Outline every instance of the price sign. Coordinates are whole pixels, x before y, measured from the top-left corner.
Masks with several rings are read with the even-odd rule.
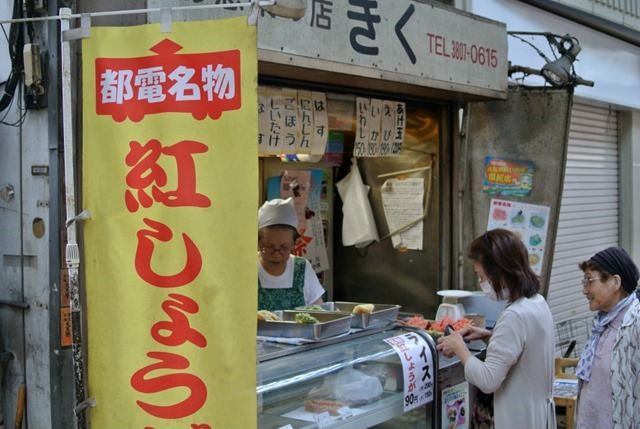
[[[393,347],[400,358],[403,366],[404,392],[403,410],[406,412],[430,402],[434,400],[434,384],[435,370],[433,364],[433,357],[431,351],[426,342],[422,337],[415,333],[408,333],[383,340]]]
[[[343,407],[337,410],[337,411],[341,420],[345,420],[353,415],[351,408],[347,407]]]
[[[333,424],[333,420],[329,412],[322,412],[324,413],[315,414],[314,419],[319,429],[321,429],[329,426]]]

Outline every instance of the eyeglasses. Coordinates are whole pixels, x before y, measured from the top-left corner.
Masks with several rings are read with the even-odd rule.
[[[585,287],[589,286],[591,282],[595,281],[600,279],[600,277],[594,277],[590,278],[583,278],[581,281],[583,287]]]
[[[282,253],[286,253],[290,252],[294,249],[295,245],[293,244],[290,244],[286,245],[275,246],[271,245],[263,246],[258,249],[263,253],[275,253],[276,251]]]

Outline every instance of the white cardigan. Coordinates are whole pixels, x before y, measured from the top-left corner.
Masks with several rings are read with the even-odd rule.
[[[509,305],[501,314],[495,326],[487,349],[485,362],[473,357],[466,362],[465,369],[466,379],[485,393],[494,392],[494,411],[495,429],[556,429],[555,410],[553,399],[554,353],[555,344],[553,318],[545,299],[541,295],[537,294],[531,298],[522,298]]]

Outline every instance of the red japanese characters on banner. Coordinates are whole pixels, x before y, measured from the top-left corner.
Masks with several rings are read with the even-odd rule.
[[[223,112],[240,109],[241,105],[240,62],[240,50],[233,50],[195,54],[177,54],[183,47],[168,39],[165,39],[150,49],[155,55],[131,58],[97,58],[95,62],[96,94],[96,114],[101,115],[111,115],[115,121],[120,122],[128,118],[135,122],[142,120],[145,115],[170,112],[189,113],[197,120],[203,120],[208,116],[213,119],[218,119]]]
[[[124,161],[130,169],[127,175],[127,185],[138,189],[138,196],[143,207],[148,208],[155,202],[174,207],[186,206],[207,207],[211,205],[210,198],[195,192],[196,170],[192,154],[208,152],[206,145],[193,141],[183,141],[164,148],[159,140],[153,139],[143,146],[134,140],[129,143],[130,149]],[[141,400],[136,401],[139,407],[152,416],[164,419],[177,419],[191,416],[203,408],[207,398],[207,387],[204,381],[195,374],[179,372],[190,368],[190,361],[178,353],[150,351],[145,356],[156,361],[136,371],[131,378],[131,386],[139,393],[152,394],[178,388],[187,388],[190,394],[183,400],[174,404],[155,405]],[[175,236],[169,226],[159,221],[143,218],[146,227],[137,232],[137,245],[134,262],[137,275],[149,285],[159,288],[182,288],[194,283],[202,269],[202,257],[196,243],[186,234],[182,234],[186,262],[182,271],[169,275],[158,274],[152,267],[152,261],[157,245],[170,242]],[[198,302],[183,294],[169,293],[168,298],[162,302],[161,307],[169,320],[160,320],[152,326],[150,336],[159,344],[170,347],[178,347],[188,342],[202,349],[208,344],[205,336],[190,325],[188,315],[199,313]],[[153,200],[143,190],[154,182],[161,186],[167,183],[167,175],[157,163],[161,156],[176,157],[178,186],[187,192],[162,193],[155,184],[152,190]],[[138,206],[132,193],[128,189],[125,193],[125,202],[130,212],[137,210]],[[196,425],[196,427],[208,427],[208,425]],[[170,194],[171,198],[164,198]],[[160,371],[160,375],[153,374]]]
[[[171,146],[163,146],[158,140],[152,139],[143,146],[137,141],[129,142],[130,150],[125,160],[128,167],[133,167],[126,177],[126,182],[129,187],[137,190],[136,196],[130,189],[125,192],[125,202],[129,212],[136,212],[140,205],[145,208],[149,208],[155,201],[171,207],[187,206],[203,208],[211,206],[211,200],[206,196],[196,192],[196,186],[195,165],[193,159],[194,154],[207,152],[208,148],[205,144],[190,140],[181,141]],[[162,155],[173,157],[177,166],[177,182],[178,186],[175,190],[165,191],[161,190],[167,183],[167,172],[159,165],[158,161]],[[151,197],[145,189],[151,188]]]

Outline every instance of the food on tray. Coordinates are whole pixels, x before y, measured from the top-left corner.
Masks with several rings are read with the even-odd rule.
[[[326,311],[322,306],[318,305],[311,305],[307,306],[299,307],[298,309],[302,310],[311,311]]]
[[[316,318],[307,313],[302,312],[304,313],[297,313],[295,316],[295,321],[296,323],[305,324],[312,324],[319,323],[319,320]]]
[[[282,321],[282,320],[279,316],[272,312],[265,310],[259,310],[257,313],[257,318],[258,320],[267,321]]]
[[[329,414],[335,416],[339,415],[338,410],[341,408],[346,406],[346,404],[342,402],[323,399],[311,399],[304,402],[305,410],[310,412],[317,413],[329,412]]]
[[[464,318],[459,319],[455,321],[447,316],[446,315],[443,319],[432,324],[430,328],[435,331],[444,332],[447,325],[453,325],[454,330],[458,331],[465,326],[469,325],[473,325],[473,323],[470,319]]]
[[[373,304],[359,304],[354,307],[352,313],[355,314],[370,314],[374,311],[374,307],[375,308]]]
[[[430,322],[419,315],[416,315],[406,320],[405,324],[406,323],[410,325],[418,327],[424,329],[429,329],[430,325]]]

